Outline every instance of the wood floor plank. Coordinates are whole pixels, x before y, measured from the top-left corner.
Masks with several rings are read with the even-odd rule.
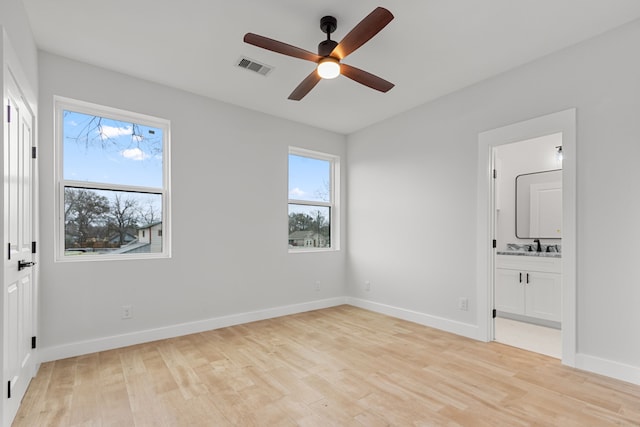
[[[555,359],[496,343],[483,343],[350,306],[340,306],[77,357],[43,364],[29,387],[13,425],[17,427],[28,426],[426,426],[640,426],[640,386],[623,382],[563,366]]]
[[[182,352],[180,346],[172,345],[160,345],[158,350],[167,368],[177,385],[185,400],[208,393],[206,387],[194,370],[194,365],[197,365],[196,361]]]

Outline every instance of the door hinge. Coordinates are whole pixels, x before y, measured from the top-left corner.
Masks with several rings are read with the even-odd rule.
[[[36,336],[32,336],[31,341],[31,347],[32,349],[36,349]]]
[[[492,313],[492,317],[495,318],[497,317],[497,310],[495,309],[493,309]]]
[[[35,241],[33,241],[31,245],[31,252],[32,254],[36,254],[36,250],[37,246]]]
[[[36,159],[37,157],[37,149],[36,147],[32,147],[32,159]]]
[[[10,123],[11,121],[11,106],[9,105],[7,105],[7,122]]]
[[[493,169],[493,174],[492,174],[494,179],[497,179],[497,170],[495,169]]]
[[[492,241],[492,246],[493,248],[497,248],[497,241],[498,240],[494,239]]]
[[[11,382],[9,379],[7,389],[7,398],[10,399],[11,397]]]

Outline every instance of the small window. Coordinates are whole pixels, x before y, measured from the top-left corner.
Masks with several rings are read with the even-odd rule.
[[[169,257],[170,247],[166,231],[163,239],[151,239],[151,228],[158,229],[158,237],[169,228],[169,181],[168,176],[169,124],[166,120],[68,99],[56,98],[56,146],[58,157],[56,166],[59,190],[58,197],[59,227],[58,260],[114,259],[152,257]]]
[[[295,148],[290,148],[289,153],[288,206],[288,244],[290,252],[334,249],[338,249],[337,234],[338,211],[336,194],[338,187],[338,157],[326,154]]]

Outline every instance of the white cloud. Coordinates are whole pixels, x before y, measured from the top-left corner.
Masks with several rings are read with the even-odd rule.
[[[101,126],[100,133],[100,137],[103,139],[115,138],[120,136],[127,135],[129,136],[132,135],[132,126],[122,127],[116,127],[105,125]]]
[[[126,149],[122,151],[121,150],[121,154],[124,158],[132,160],[136,160],[138,161],[148,159],[149,155],[145,153],[145,152],[138,148],[134,148],[130,149]]]
[[[304,196],[306,193],[302,190],[297,187],[295,188],[290,190],[289,192],[289,196],[293,198]]]

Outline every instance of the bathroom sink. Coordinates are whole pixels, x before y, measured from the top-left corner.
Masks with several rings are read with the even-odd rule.
[[[561,258],[562,253],[556,252],[540,252],[520,250],[504,250],[500,251],[497,251],[496,254],[499,255],[525,256],[544,257],[557,258]]]

